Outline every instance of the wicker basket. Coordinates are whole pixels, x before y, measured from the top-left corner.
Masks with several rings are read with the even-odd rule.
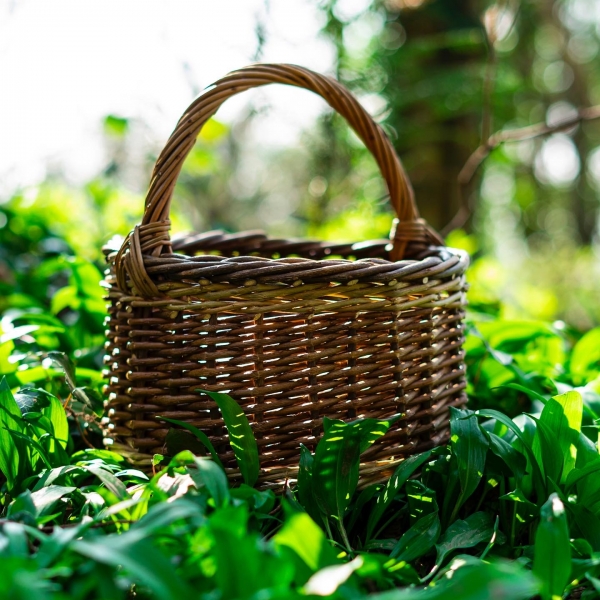
[[[141,467],[148,466],[154,453],[164,453],[169,425],[155,417],[177,418],[196,425],[211,438],[231,476],[236,477],[235,462],[217,404],[196,390],[227,392],[244,408],[258,441],[262,468],[259,484],[265,487],[296,475],[300,442],[313,449],[321,434],[323,417],[351,420],[362,417],[385,418],[399,413],[403,415],[383,438],[362,455],[361,482],[376,481],[405,457],[447,441],[449,407],[466,404],[462,343],[466,284],[464,274],[469,258],[464,252],[443,247],[442,239],[418,216],[409,182],[388,138],[349,92],[335,80],[293,65],[253,65],[225,76],[194,101],[182,117],[155,165],[141,223],[128,235],[119,251],[105,249],[109,266],[104,284],[109,302],[107,357],[109,384],[107,441]],[[227,98],[242,91],[273,82],[302,87],[321,95],[352,127],[376,159],[387,185],[396,215],[390,241],[382,240],[352,244],[273,239],[257,231],[235,234],[212,232],[170,240],[169,206],[179,171],[201,128]]]

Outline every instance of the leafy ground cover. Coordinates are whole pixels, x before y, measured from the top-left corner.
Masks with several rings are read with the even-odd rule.
[[[348,423],[326,420],[325,433],[314,454],[301,448],[299,481],[271,492],[254,489],[259,458],[251,431],[228,396],[215,395],[228,427],[237,429],[236,454],[244,482],[231,486],[208,442],[199,434],[200,452],[168,452],[158,457],[151,477],[131,467],[121,456],[102,448],[97,421],[102,418],[101,369],[104,307],[95,266],[79,259],[56,256],[39,263],[5,298],[0,334],[0,465],[2,476],[0,532],[0,597],[15,599],[98,599],[139,598],[266,599],[310,597],[396,599],[596,598],[600,596],[600,456],[597,448],[600,405],[600,328],[582,335],[562,323],[503,320],[485,313],[471,313],[467,344],[470,408],[451,412],[451,443],[404,461],[383,484],[360,487],[358,477],[359,454],[386,432],[391,422],[363,420]]]

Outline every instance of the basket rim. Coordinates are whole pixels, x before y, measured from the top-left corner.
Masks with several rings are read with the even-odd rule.
[[[343,244],[300,239],[284,240],[269,238],[261,232],[243,232],[239,234],[223,234],[220,230],[199,235],[190,235],[172,241],[175,252],[155,256],[143,253],[143,263],[148,276],[155,282],[190,280],[204,280],[208,283],[228,283],[242,285],[252,283],[277,283],[297,285],[311,283],[365,283],[390,284],[396,281],[416,282],[420,280],[453,278],[464,274],[471,259],[466,251],[445,246],[430,246],[415,258],[394,261],[379,257],[388,253],[389,240],[381,240]],[[120,240],[114,238],[102,248],[109,263],[115,262]],[[335,258],[330,255],[353,256],[357,258]],[[293,254],[281,258],[280,254]],[[371,256],[360,257],[365,252]],[[181,253],[187,251],[195,255]]]

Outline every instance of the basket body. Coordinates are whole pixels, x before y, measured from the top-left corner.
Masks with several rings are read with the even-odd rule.
[[[236,475],[235,462],[218,406],[200,390],[229,393],[244,409],[257,439],[262,467],[259,483],[264,487],[295,477],[301,443],[313,451],[322,431],[322,417],[349,420],[365,417],[380,419],[402,414],[386,435],[362,454],[361,475],[363,483],[380,480],[401,459],[444,442],[449,438],[448,407],[466,404],[462,342],[468,256],[463,252],[432,246],[416,260],[389,261],[385,242],[333,248],[342,259],[322,261],[333,249],[318,243],[283,243],[258,235],[216,235],[190,237],[173,244],[178,253],[146,258],[145,266],[159,293],[151,298],[141,295],[132,284],[124,291],[115,279],[116,252],[107,251],[108,267],[105,283],[109,305],[107,353],[110,428],[105,433],[115,447],[141,467],[149,467],[153,453],[165,454],[165,441],[171,426],[155,417],[183,420],[198,427],[209,436],[231,476]]]
[[[231,477],[237,477],[235,462],[218,406],[202,391],[230,393],[248,417],[258,442],[262,469],[258,484],[265,488],[296,477],[301,443],[313,451],[322,432],[323,417],[342,419],[397,417],[387,434],[361,455],[362,484],[383,479],[403,458],[448,440],[449,407],[466,403],[462,342],[466,285],[464,275],[469,260],[465,253],[444,248],[442,238],[420,218],[408,178],[386,133],[339,82],[296,65],[260,64],[232,72],[213,84],[187,108],[154,165],[141,223],[126,237],[118,251],[107,248],[108,269],[105,284],[109,306],[107,351],[108,401],[106,440],[140,466],[150,466],[153,454],[172,450],[165,418],[189,422],[208,435]],[[288,85],[315,92],[343,116],[374,157],[388,189],[390,204],[396,215],[389,240],[346,244],[268,239],[261,231],[227,235],[215,231],[171,241],[169,213],[178,174],[202,127],[227,98],[251,88],[273,83]]]

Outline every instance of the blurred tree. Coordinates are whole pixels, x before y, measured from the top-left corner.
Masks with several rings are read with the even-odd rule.
[[[436,227],[464,225],[470,212],[479,208],[485,220],[489,219],[478,185],[459,185],[459,175],[476,147],[483,156],[493,129],[527,126],[540,121],[556,125],[599,100],[598,67],[592,62],[599,49],[598,24],[592,17],[595,3],[584,0],[560,0],[526,3],[509,0],[494,2],[475,0],[370,0],[358,10],[350,11],[346,0],[321,0],[317,3],[327,19],[323,31],[337,48],[337,75],[353,89],[366,96],[375,94],[386,103],[380,114],[410,175],[422,215]],[[482,171],[500,165],[513,182],[510,204],[522,230],[535,243],[552,243],[557,236],[546,216],[559,209],[570,216],[562,224],[573,229],[557,238],[588,244],[594,239],[598,218],[597,177],[587,168],[589,155],[598,147],[598,126],[575,126],[553,139],[538,139],[493,153]],[[357,48],[353,41],[358,31],[363,34],[372,22],[370,42]],[[463,172],[463,184],[472,182],[474,171]],[[320,161],[322,171],[335,162]],[[337,135],[336,153],[343,136]],[[332,139],[336,134],[324,129]]]

